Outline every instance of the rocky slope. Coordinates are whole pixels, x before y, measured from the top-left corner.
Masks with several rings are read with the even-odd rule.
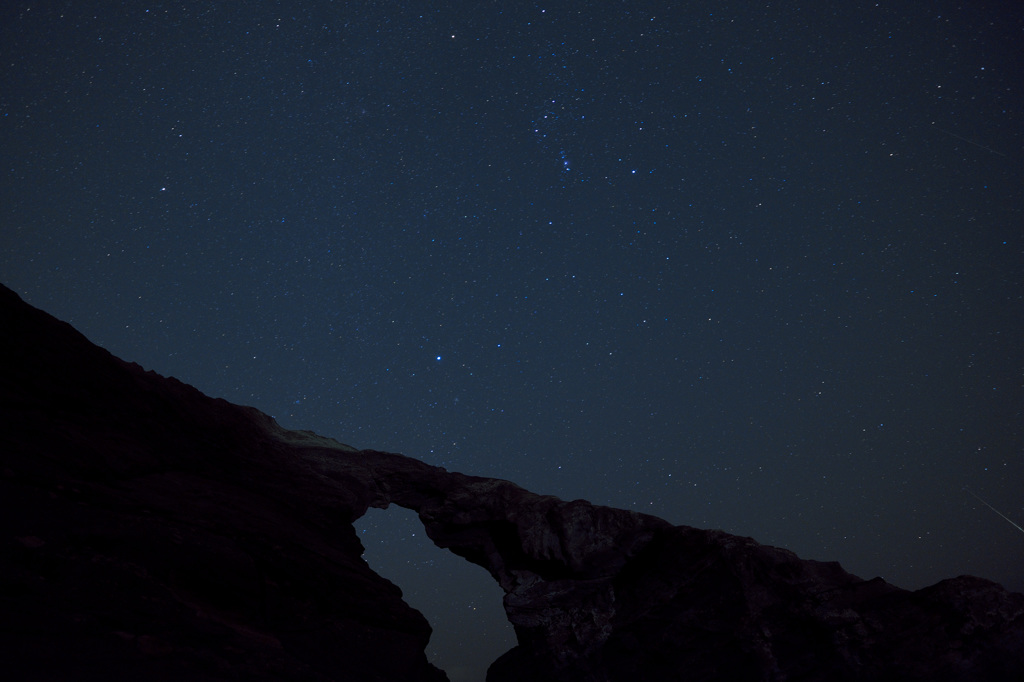
[[[520,644],[491,666],[490,681],[663,680],[1024,680],[1024,597],[979,578],[959,577],[913,593],[852,576],[836,564],[801,560],[790,552],[724,533],[673,525],[654,517],[531,493],[505,481],[461,475],[396,454],[356,450],[311,433],[286,431],[261,412],[204,396],[196,389],[116,359],[71,329],[0,287],[0,657],[6,679],[183,679],[444,680],[422,653],[431,631],[422,616],[402,602],[399,589],[367,568],[352,523],[369,508],[395,504],[416,510],[433,542],[487,568],[506,592],[505,607]]]

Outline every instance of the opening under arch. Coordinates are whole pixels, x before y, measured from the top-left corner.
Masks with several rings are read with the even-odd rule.
[[[433,544],[414,511],[392,505],[384,510],[372,508],[354,524],[365,549],[364,558],[373,570],[401,588],[404,600],[426,617],[433,630],[426,652],[429,661],[446,672],[451,682],[483,682],[489,665],[501,655],[516,645],[514,630],[506,618],[502,604],[503,591],[485,569]]]

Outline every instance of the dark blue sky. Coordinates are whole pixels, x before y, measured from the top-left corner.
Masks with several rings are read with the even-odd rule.
[[[119,356],[273,415],[286,427],[311,429],[358,447],[396,451],[466,473],[507,478],[535,491],[654,513],[676,523],[724,529],[913,589],[966,572],[1024,591],[1024,535],[964,491],[965,485],[1019,524],[1024,522],[1024,195],[1022,107],[1024,17],[1005,3],[782,3],[494,3],[256,2],[71,2],[47,5],[12,4],[0,12],[0,280]],[[410,536],[410,524],[374,515],[363,524],[382,571],[403,585],[430,583],[428,617],[453,643],[437,655],[456,681],[474,675],[475,635],[497,628],[461,620],[473,606],[453,601],[468,578]]]

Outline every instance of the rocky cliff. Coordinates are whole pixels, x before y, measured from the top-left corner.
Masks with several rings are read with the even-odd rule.
[[[193,388],[117,359],[70,328],[0,288],[0,657],[6,679],[183,679],[444,680],[423,654],[431,630],[421,615],[403,603],[398,588],[368,569],[352,523],[369,508],[397,504],[416,511],[434,543],[486,568],[505,591],[505,608],[520,644],[493,664],[487,679],[551,681],[656,680],[1020,680],[1024,672],[1024,597],[985,580],[961,576],[914,593],[852,576],[835,563],[815,562],[726,533],[672,525],[656,517],[534,494],[506,481],[466,476],[395,454],[356,450],[312,433],[284,430],[260,411],[209,398]]]

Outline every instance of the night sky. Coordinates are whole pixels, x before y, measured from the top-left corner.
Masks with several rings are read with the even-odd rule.
[[[284,427],[310,429],[354,446],[399,452],[464,473],[510,479],[533,491],[651,513],[680,524],[723,529],[913,589],[966,572],[1024,591],[1024,534],[967,491],[1024,526],[1024,12],[1011,2],[764,3],[475,2],[15,2],[0,12],[0,281],[121,357],[274,416]],[[429,545],[411,512],[373,512],[359,523],[371,565],[400,585],[436,628],[432,656],[456,681],[473,679],[514,640],[500,610],[500,591],[484,571]]]

